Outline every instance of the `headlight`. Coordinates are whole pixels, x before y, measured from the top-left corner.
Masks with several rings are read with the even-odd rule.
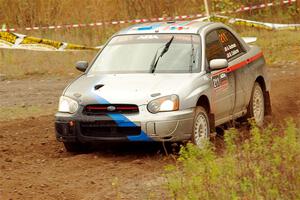
[[[169,111],[175,111],[179,109],[179,97],[176,95],[172,95],[163,97],[150,101],[147,107],[149,111],[149,112],[154,113]]]
[[[65,96],[61,96],[59,102],[59,106],[58,111],[60,112],[71,113],[71,114],[75,113],[78,109],[78,105],[77,101],[74,100],[70,98]]]

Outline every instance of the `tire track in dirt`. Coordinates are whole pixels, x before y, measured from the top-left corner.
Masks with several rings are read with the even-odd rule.
[[[158,152],[162,149],[156,144],[112,144],[106,143],[90,152],[86,154],[79,154],[77,155],[65,152],[61,143],[56,142],[54,135],[53,123],[54,124],[53,116],[43,116],[38,118],[22,120],[15,120],[1,125],[0,165],[1,169],[0,182],[1,194],[4,199],[11,197],[14,199],[28,199],[32,198],[43,199],[94,199],[100,197],[104,199],[110,199],[118,195],[124,196],[129,199],[138,199],[151,192],[156,190],[156,184],[162,181],[159,178],[163,172],[163,166],[173,161]]]

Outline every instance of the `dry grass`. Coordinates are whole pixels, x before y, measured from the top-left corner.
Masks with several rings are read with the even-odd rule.
[[[15,105],[17,106],[1,107],[0,108],[0,119],[1,123],[4,123],[4,121],[8,121],[16,119],[23,119],[31,117],[37,117],[43,115],[49,115],[55,113],[56,109],[56,107],[52,106],[21,106]]]
[[[175,0],[171,1],[167,0],[118,0],[49,0],[46,1],[42,0],[0,0],[0,6],[1,4],[0,12],[2,16],[0,18],[7,24],[20,27],[24,26],[56,24],[79,23],[101,21],[105,20],[110,21],[114,19],[130,19],[144,17],[144,18],[155,17],[159,17],[162,15],[168,15],[173,16],[177,14],[194,14],[203,12],[202,6],[203,0]]]
[[[86,60],[90,61],[94,56],[97,53],[93,51],[86,51],[64,52],[40,52],[36,51],[16,50],[0,50],[0,74],[4,74],[5,79],[19,79],[23,78],[36,76],[40,77],[45,76],[64,76],[74,77],[80,73],[74,68],[76,61],[81,60]]]
[[[261,47],[263,51],[268,65],[273,66],[283,65],[288,64],[300,64],[300,53],[299,55],[300,47],[300,31],[272,31],[252,29],[248,29],[240,30],[236,29],[241,33],[242,36],[254,36],[258,38],[256,44]]]
[[[160,17],[164,15],[170,16],[191,14],[204,13],[203,0],[150,0],[90,0],[46,0],[0,0],[0,23],[5,23],[10,26],[21,27],[27,26],[56,24],[81,23],[100,21],[108,21],[122,19],[147,18],[156,17]],[[297,11],[297,7],[294,5],[268,9],[266,12],[256,11],[250,11],[250,13],[246,13],[247,17],[252,16],[266,17],[267,16],[278,16],[277,20],[282,20],[287,18],[291,21],[299,20],[299,10]],[[267,2],[263,0],[242,0],[238,1],[228,0],[213,0],[208,2],[210,2],[210,6],[213,11],[218,11],[231,10],[242,5],[252,5]],[[274,0],[274,2],[282,2],[279,0]],[[298,1],[298,8],[300,5]]]
[[[122,19],[149,18],[154,17],[182,15],[204,13],[203,0],[145,0],[62,0],[46,0],[0,0],[0,23],[5,23],[10,26],[19,27],[39,25],[45,25],[54,24],[83,23],[99,21],[108,21]],[[254,11],[246,12],[247,18],[259,16],[259,18],[277,15],[278,18],[273,20],[281,21],[288,18],[290,22],[300,19],[299,11],[294,4],[290,6],[286,5],[283,10],[281,6],[263,11]],[[210,9],[215,12],[218,11],[231,10],[242,5],[251,5],[269,2],[264,0],[241,0],[237,1],[229,0],[210,0]],[[282,2],[279,0],[275,0],[272,2]],[[298,1],[298,5],[300,8],[300,4]]]

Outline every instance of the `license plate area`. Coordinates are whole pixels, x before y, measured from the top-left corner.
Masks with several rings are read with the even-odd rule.
[[[141,133],[141,127],[139,126],[122,126],[118,125],[115,121],[96,121],[92,122],[81,122],[80,124],[81,134],[85,136],[94,137],[122,137],[138,135]]]

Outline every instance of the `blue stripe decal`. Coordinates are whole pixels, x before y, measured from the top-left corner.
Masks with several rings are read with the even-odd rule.
[[[152,25],[153,29],[158,28],[162,25],[160,24],[154,24]]]
[[[152,30],[155,29],[159,28],[161,25],[162,24],[157,23],[153,23],[151,24]]]
[[[142,27],[139,27],[138,30],[152,30],[154,28],[151,26],[146,26]]]
[[[141,131],[141,134],[137,136],[127,136],[127,138],[131,141],[154,141],[143,131]]]
[[[136,127],[136,125],[135,123],[131,121],[123,115],[118,113],[113,113],[109,114],[106,114],[115,121],[119,127]],[[136,136],[127,136],[128,140],[133,141],[153,141],[145,132],[141,130],[141,134]],[[110,104],[107,100],[103,98],[98,95],[93,91],[93,92],[95,95],[96,100],[101,104]]]
[[[137,30],[141,31],[152,30],[157,28],[161,26],[162,25],[158,23],[154,23],[150,25],[143,25],[139,27],[137,27]]]

